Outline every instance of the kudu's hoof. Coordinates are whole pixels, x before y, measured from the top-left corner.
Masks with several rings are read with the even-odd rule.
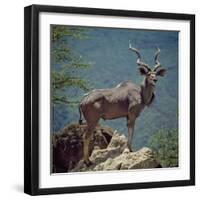
[[[89,160],[85,161],[87,160],[84,160],[84,164],[88,167],[92,165],[93,163]]]
[[[128,150],[131,152],[133,152],[133,149],[131,148]]]
[[[133,148],[132,147],[128,145],[128,148],[130,152],[133,152]]]

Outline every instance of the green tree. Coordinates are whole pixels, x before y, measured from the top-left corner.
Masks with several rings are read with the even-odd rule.
[[[62,104],[69,105],[76,105],[80,100],[74,94],[73,96],[66,90],[71,88],[80,90],[85,92],[89,90],[88,83],[87,81],[83,79],[80,75],[82,70],[87,69],[90,65],[76,52],[72,50],[72,47],[70,47],[70,42],[74,40],[82,40],[87,38],[86,32],[83,28],[75,27],[71,27],[60,25],[51,25],[51,66],[55,66],[51,68],[52,99],[53,105]]]
[[[154,151],[156,157],[160,162],[163,167],[177,167],[178,165],[178,130],[176,129],[162,129],[157,132],[153,134],[149,141],[149,145],[152,150]]]

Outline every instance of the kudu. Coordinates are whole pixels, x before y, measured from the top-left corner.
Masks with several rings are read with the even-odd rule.
[[[100,118],[105,119],[113,119],[125,117],[127,118],[128,136],[128,143],[127,145],[131,152],[132,150],[131,146],[135,123],[136,118],[140,115],[145,106],[149,106],[152,102],[155,96],[154,91],[158,76],[164,76],[166,71],[160,64],[159,59],[160,50],[158,47],[155,56],[155,65],[152,70],[147,64],[145,64],[142,60],[140,53],[138,49],[132,47],[129,40],[129,49],[134,52],[137,56],[137,63],[140,74],[144,76],[144,80],[140,86],[136,85],[130,81],[125,81],[117,85],[116,87],[108,89],[97,89],[85,95],[79,106],[80,117],[79,124],[83,123],[82,122],[82,113],[87,123],[86,131],[83,136],[83,149],[84,161],[86,165],[90,165],[91,163],[89,159],[89,144],[94,130]]]

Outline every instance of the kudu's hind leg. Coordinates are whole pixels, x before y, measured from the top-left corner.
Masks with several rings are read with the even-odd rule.
[[[129,113],[131,114],[128,114],[127,119],[128,135],[128,138],[127,145],[129,149],[132,153],[133,150],[132,145],[132,140],[134,132],[135,120],[136,119],[134,114],[133,113]]]
[[[93,135],[94,129],[95,129],[96,123],[91,127],[87,127],[86,131],[83,136],[83,151],[84,161],[87,166],[91,165],[92,163],[89,159],[89,158],[90,142]]]

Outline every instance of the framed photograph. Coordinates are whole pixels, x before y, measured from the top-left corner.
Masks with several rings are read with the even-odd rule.
[[[24,143],[24,192],[33,195],[67,193],[133,189],[195,185],[195,16],[190,14],[183,14],[87,8],[32,5],[25,8],[25,26],[24,30],[25,40],[25,86]]]

